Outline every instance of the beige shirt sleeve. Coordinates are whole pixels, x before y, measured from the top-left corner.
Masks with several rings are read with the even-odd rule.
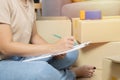
[[[0,23],[3,23],[10,24],[10,8],[8,0],[0,0]]]

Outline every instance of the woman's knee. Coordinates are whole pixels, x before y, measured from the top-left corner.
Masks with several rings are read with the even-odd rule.
[[[71,52],[67,54],[65,59],[66,63],[66,64],[71,65],[75,63],[78,57],[79,53],[79,51],[77,50],[72,52]],[[68,62],[68,63],[67,64],[67,62]]]
[[[52,59],[48,62],[57,69],[64,69],[69,67],[74,64],[74,63],[77,59],[79,52],[77,49],[76,51],[75,51],[68,53],[67,54],[65,58],[56,60],[57,59]]]

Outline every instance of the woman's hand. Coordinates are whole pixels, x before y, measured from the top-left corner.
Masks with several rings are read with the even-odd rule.
[[[55,59],[61,59],[65,58],[66,54],[65,52],[65,54],[61,54],[53,57]]]
[[[74,38],[72,37],[66,37],[64,38],[63,38],[56,42],[54,45],[55,50],[58,50],[55,52],[60,52],[68,50],[73,48],[74,44]]]

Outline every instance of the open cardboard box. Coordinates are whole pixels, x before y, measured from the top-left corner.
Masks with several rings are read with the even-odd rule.
[[[103,62],[103,80],[120,80],[120,55],[116,56],[114,56],[105,58]]]
[[[52,35],[56,34],[59,35],[62,37],[71,36],[71,21],[66,17],[41,17],[40,19],[36,21],[37,29],[38,32],[40,36],[42,36],[47,42],[52,43],[57,42],[55,41],[60,40]]]

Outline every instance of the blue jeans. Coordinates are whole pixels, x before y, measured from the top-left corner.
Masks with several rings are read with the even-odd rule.
[[[74,73],[73,72],[69,70],[69,68],[76,60],[78,56],[78,51],[73,51],[75,52],[68,53],[64,59],[61,59],[57,60],[53,59],[53,58],[47,61],[41,60],[28,62],[24,62],[11,60],[4,60],[0,61],[0,80],[76,80],[75,77],[76,77]]]

